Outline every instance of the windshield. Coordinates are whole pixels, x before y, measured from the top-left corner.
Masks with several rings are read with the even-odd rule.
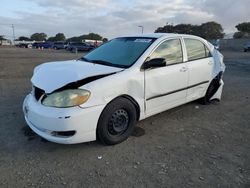
[[[110,41],[102,45],[89,53],[82,58],[83,60],[99,64],[103,64],[105,65],[118,67],[127,68],[133,65],[146,49],[153,43],[155,39],[154,38],[136,37],[125,37],[121,38],[117,38]]]

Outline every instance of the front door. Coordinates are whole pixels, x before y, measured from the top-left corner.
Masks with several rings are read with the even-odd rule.
[[[158,58],[165,58],[167,66],[163,67],[145,70],[145,94],[146,112],[146,116],[152,115],[179,105],[185,103],[186,99],[188,78],[188,69],[187,64],[183,62],[183,54],[181,40],[177,38],[175,39],[169,39],[161,43],[156,49],[149,57],[149,59]]]

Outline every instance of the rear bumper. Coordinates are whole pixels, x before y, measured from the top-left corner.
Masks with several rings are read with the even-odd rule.
[[[220,101],[221,99],[223,89],[224,83],[222,79],[220,79],[220,85],[216,92],[215,93],[211,98],[210,100],[212,100],[216,99]]]
[[[46,107],[36,101],[33,96],[29,94],[25,99],[23,105],[24,116],[27,123],[31,129],[39,135],[47,140],[58,143],[65,144],[70,144],[86,142],[92,141],[96,140],[96,129],[99,117],[104,107],[104,105],[86,108],[84,109],[79,107],[65,108],[60,108]],[[75,134],[68,136],[60,136],[54,133],[60,132],[64,132],[66,131],[75,131]]]

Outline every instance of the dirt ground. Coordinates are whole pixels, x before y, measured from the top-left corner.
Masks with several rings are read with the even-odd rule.
[[[21,106],[24,98],[31,88],[30,79],[32,75],[33,68],[37,65],[44,62],[58,60],[74,59],[81,56],[67,52],[60,51],[8,48],[0,48],[0,183],[0,187],[127,187],[246,187],[250,187],[250,53],[227,51],[221,51],[225,56],[225,61],[227,68],[224,77],[225,84],[222,101],[219,103],[215,102],[207,106],[203,106],[196,102],[193,102],[159,114],[138,123],[137,132],[126,141],[118,145],[112,146],[104,146],[97,142],[72,145],[61,145],[45,141],[28,131],[24,120]]]

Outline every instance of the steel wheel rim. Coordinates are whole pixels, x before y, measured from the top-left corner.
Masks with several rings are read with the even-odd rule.
[[[129,116],[127,111],[123,109],[118,109],[112,114],[108,122],[108,130],[110,134],[115,135],[120,135],[122,134],[128,129],[129,125]]]

